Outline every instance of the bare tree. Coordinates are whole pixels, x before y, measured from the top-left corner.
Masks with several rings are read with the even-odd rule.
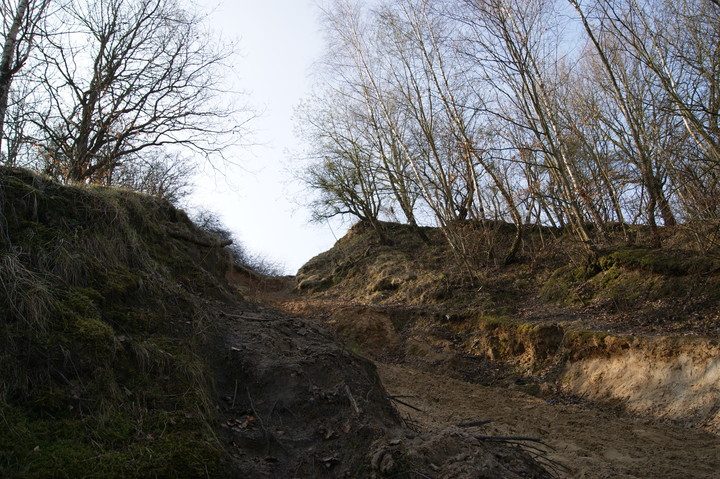
[[[365,118],[370,139],[378,155],[382,186],[397,204],[401,210],[407,222],[421,239],[427,243],[428,238],[418,224],[416,218],[415,207],[420,194],[418,186],[413,177],[410,163],[402,151],[397,138],[389,132],[376,105],[367,102],[367,114]],[[402,125],[407,122],[402,110],[400,101],[389,105],[389,110],[398,131],[410,128]]]
[[[176,152],[169,152],[162,150],[149,150],[131,162],[124,162],[113,171],[113,176],[107,179],[107,184],[129,188],[136,191],[166,199],[172,203],[177,204],[190,194],[195,166],[192,161]]]
[[[145,150],[172,145],[186,148],[207,156],[219,153],[243,131],[244,122],[233,116],[233,108],[219,103],[218,94],[222,92],[222,75],[218,72],[229,53],[215,48],[202,27],[201,19],[177,0],[78,0],[65,6],[54,21],[64,24],[60,32],[46,39],[42,52],[45,68],[41,79],[48,99],[48,107],[37,115],[35,122],[39,131],[37,140],[44,150],[46,172],[64,180],[107,182],[115,169]]]
[[[35,39],[40,27],[40,24],[46,13],[50,0],[20,0],[16,2],[12,0],[3,0],[0,4],[0,13],[3,19],[3,33],[4,39],[0,64],[0,151],[2,151],[2,144],[5,137],[5,122],[13,79],[24,66],[28,60],[31,51],[35,45]]]
[[[429,207],[439,224],[451,248],[469,265],[465,246],[461,236],[457,235],[450,226],[458,211],[454,202],[449,174],[446,169],[439,132],[443,130],[443,118],[431,107],[434,101],[428,89],[424,87],[423,80],[414,58],[401,54],[411,52],[404,49],[395,50],[389,55],[383,55],[384,48],[380,45],[382,26],[365,17],[360,9],[347,0],[338,0],[326,14],[328,33],[332,36],[337,70],[347,69],[347,75],[342,80],[353,85],[366,105],[367,111],[376,111],[389,133],[392,145],[408,164],[425,204]],[[403,103],[403,117],[396,116],[398,99]],[[410,125],[403,121],[398,122],[398,118],[409,119]]]
[[[617,105],[607,93],[606,82],[603,75],[598,74],[599,66],[593,51],[586,48],[581,51],[582,59],[559,93],[565,99],[564,108],[559,111],[567,132],[566,139],[571,146],[572,155],[589,180],[588,185],[601,210],[603,222],[618,222],[625,231],[626,212],[622,203],[622,198],[628,186],[626,167],[627,162],[621,161],[614,145],[625,130],[621,115],[617,110]]]
[[[2,144],[5,137],[5,121],[9,103],[11,86],[14,78],[25,64],[34,45],[34,38],[39,24],[45,13],[49,0],[20,0],[16,3],[11,0],[3,0],[0,4],[0,14],[2,14],[3,24],[2,34],[4,38],[0,60],[0,163],[7,163],[8,159],[2,152]],[[3,186],[0,184],[0,251],[4,251],[11,246],[3,209],[5,201]]]
[[[563,126],[558,113],[561,101],[555,94],[557,90],[553,82],[562,81],[562,77],[556,75],[558,42],[556,38],[547,38],[554,30],[552,20],[554,14],[551,1],[541,0],[492,0],[472,1],[463,1],[467,9],[458,14],[469,25],[471,37],[467,49],[478,62],[478,67],[485,70],[485,77],[491,80],[502,99],[500,104],[505,106],[493,112],[512,128],[521,128],[532,134],[533,142],[524,146],[516,146],[531,153],[539,152],[562,195],[567,215],[574,231],[591,253],[595,248],[585,225],[586,212],[601,231],[603,226],[598,212],[585,187],[584,180],[568,152],[567,145],[564,141]]]
[[[715,0],[390,0],[367,9],[352,0],[335,0],[325,14],[331,42],[329,85],[343,94],[332,100],[353,112],[352,134],[344,138],[364,160],[343,171],[360,170],[384,204],[399,205],[409,223],[414,224],[418,208],[436,219],[453,251],[467,256],[465,239],[452,226],[466,219],[498,219],[516,224],[517,236],[507,255],[510,260],[520,247],[523,223],[534,222],[570,228],[591,254],[596,252],[595,243],[607,237],[606,223],[646,223],[659,239],[658,226],[720,216],[720,42],[720,11]],[[585,45],[579,49],[568,48],[570,43]]]
[[[617,104],[624,120],[624,126],[628,129],[630,139],[628,155],[635,160],[641,172],[643,184],[648,197],[646,210],[648,222],[655,242],[659,244],[659,237],[657,231],[656,210],[659,206],[667,226],[675,225],[676,221],[663,192],[661,181],[657,174],[656,164],[653,160],[651,139],[647,133],[648,119],[644,113],[647,108],[641,90],[647,83],[641,84],[639,88],[633,88],[632,81],[638,77],[637,71],[628,71],[628,64],[632,59],[624,55],[614,42],[602,42],[602,38],[596,33],[596,28],[592,26],[586,13],[577,0],[568,0],[579,15],[586,33],[596,52],[611,87],[612,97]]]
[[[668,1],[630,0],[596,0],[596,14],[608,30],[646,66],[667,94],[675,113],[682,121],[689,135],[697,144],[702,156],[699,160],[720,164],[720,12],[715,2],[687,0]]]
[[[431,89],[431,95],[440,98],[440,106],[449,122],[449,134],[453,141],[451,149],[455,154],[444,154],[448,158],[457,157],[457,162],[451,162],[450,179],[464,178],[463,187],[465,193],[454,206],[459,212],[459,219],[465,219],[476,201],[482,205],[476,167],[481,167],[483,173],[487,174],[505,202],[515,227],[516,235],[505,257],[505,262],[513,261],[520,247],[522,239],[522,218],[504,175],[496,167],[487,151],[478,144],[487,129],[478,113],[485,104],[485,99],[475,94],[476,90],[468,88],[470,81],[452,46],[453,41],[447,25],[447,18],[432,11],[428,1],[403,0],[398,3],[407,25],[406,34],[422,60],[423,72]]]
[[[320,221],[340,215],[351,215],[370,224],[382,243],[386,238],[379,220],[384,197],[379,187],[380,170],[374,145],[368,138],[368,129],[361,112],[353,109],[353,104],[347,101],[347,97],[338,99],[339,93],[327,92],[322,98],[318,97],[298,111],[302,131],[311,147],[310,156],[314,160],[304,171],[301,178],[309,187],[317,191],[319,195],[312,203],[314,219]]]

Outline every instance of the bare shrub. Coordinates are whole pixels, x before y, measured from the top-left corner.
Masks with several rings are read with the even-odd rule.
[[[235,262],[263,275],[270,276],[282,276],[285,272],[285,267],[281,263],[270,258],[265,255],[253,253],[248,250],[242,242],[238,240],[234,233],[227,228],[217,214],[206,209],[198,209],[190,218],[197,227],[221,240],[233,240],[232,244],[227,247],[231,253]]]

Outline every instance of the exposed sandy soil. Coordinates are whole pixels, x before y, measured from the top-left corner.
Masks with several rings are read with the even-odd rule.
[[[488,424],[477,429],[480,434],[529,436],[541,438],[554,449],[548,451],[549,458],[565,466],[567,470],[558,469],[559,477],[576,478],[720,478],[720,437],[701,431],[681,428],[626,416],[588,406],[559,403],[545,400],[506,388],[486,387],[452,379],[447,376],[418,371],[402,365],[377,364],[384,384],[391,394],[415,396],[404,400],[423,411],[422,413],[400,405],[401,412],[409,417],[421,428],[437,428],[445,425],[480,420],[493,420]]]
[[[522,436],[540,438],[546,443],[548,465],[559,478],[720,478],[720,436],[699,429],[685,428],[653,419],[633,416],[616,408],[604,408],[576,399],[550,395],[545,399],[523,393],[524,385],[516,386],[513,379],[487,381],[502,386],[482,386],[474,380],[464,382],[462,372],[447,365],[434,370],[428,361],[418,362],[409,357],[398,357],[390,351],[398,349],[393,334],[385,331],[368,330],[363,333],[375,338],[376,350],[363,343],[363,351],[374,358],[384,386],[390,395],[411,396],[402,399],[423,412],[401,405],[397,405],[405,419],[420,430],[437,430],[468,421],[491,420],[488,424],[470,429],[473,434],[500,436]],[[308,313],[329,323],[338,333],[337,311],[353,308],[330,302],[310,302],[277,290],[265,298],[296,313]],[[347,340],[347,332],[340,331],[339,336]],[[429,349],[439,350],[428,344]]]
[[[560,478],[720,478],[720,436],[699,429],[686,428],[645,417],[633,416],[620,408],[600,407],[581,400],[549,394],[542,398],[526,394],[527,385],[516,385],[512,375],[506,380],[492,378],[493,371],[478,372],[485,380],[466,376],[460,368],[449,365],[449,359],[459,357],[448,352],[452,347],[443,348],[438,338],[404,338],[403,326],[387,319],[394,315],[376,312],[374,317],[370,308],[295,296],[288,289],[292,281],[289,277],[285,288],[270,288],[259,293],[260,297],[296,314],[312,316],[333,327],[338,337],[352,349],[358,347],[360,352],[374,358],[382,381],[389,394],[412,397],[400,399],[423,411],[398,404],[398,408],[409,424],[421,431],[436,431],[469,421],[490,420],[488,424],[468,429],[471,434],[499,436],[521,436],[541,438],[546,444],[548,464]],[[559,318],[565,326],[583,329],[603,323],[605,318],[588,312],[584,315]],[[491,367],[492,360],[473,363]],[[501,386],[482,386],[479,381]],[[408,355],[409,349],[424,349]],[[429,356],[421,357],[425,348]]]
[[[353,355],[333,341],[327,328],[319,321],[288,316],[272,308],[254,304],[247,304],[218,313],[226,327],[218,336],[215,368],[223,441],[230,450],[237,478],[391,478],[431,477],[435,479],[470,479],[519,478],[550,479],[550,475],[524,451],[499,441],[478,439],[469,432],[438,423],[436,427],[424,427],[421,432],[403,423],[397,411],[393,407],[371,361]]]

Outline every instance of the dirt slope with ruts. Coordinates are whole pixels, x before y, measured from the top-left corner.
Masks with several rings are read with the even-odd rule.
[[[681,349],[701,360],[703,349],[693,350],[699,338],[678,339],[686,345],[680,349],[677,342],[651,348],[640,339],[624,348],[629,340],[605,335],[568,333],[568,344],[562,345],[564,334],[561,328],[548,328],[545,334],[503,325],[489,328],[492,334],[482,339],[493,347],[481,347],[481,328],[474,332],[475,355],[466,352],[462,335],[444,328],[453,323],[424,311],[308,301],[306,298],[288,295],[282,304],[289,310],[318,317],[334,329],[337,338],[352,350],[374,360],[388,394],[400,396],[410,407],[398,405],[401,415],[419,430],[433,430],[462,423],[491,421],[472,430],[474,434],[540,438],[546,445],[539,448],[553,473],[562,478],[715,478],[720,467],[720,436],[712,433],[712,424],[700,422],[700,418],[716,417],[716,409],[706,409],[717,402],[717,381],[706,381],[694,392],[692,378],[711,377],[712,361],[703,369],[688,366],[691,361],[673,353]],[[562,383],[563,374],[576,384]],[[623,361],[627,354],[635,357],[636,361]],[[572,361],[562,364],[557,361],[560,356]],[[578,368],[588,368],[583,380]]]
[[[446,251],[436,231],[426,230],[431,244],[423,243],[401,225],[387,225],[390,243],[378,243],[363,225],[357,225],[329,251],[308,262],[298,273],[293,293],[289,283],[284,292],[264,293],[264,297],[293,314],[319,317],[348,348],[375,361],[389,393],[410,398],[401,410],[411,422],[430,428],[470,421],[491,420],[481,431],[494,435],[518,435],[542,438],[553,448],[548,457],[558,476],[595,478],[716,477],[720,466],[720,379],[720,346],[719,265],[716,251],[694,251],[681,231],[663,230],[667,249],[657,250],[641,245],[606,244],[595,259],[582,259],[560,236],[524,246],[525,256],[508,267],[481,260],[471,274]]]
[[[236,287],[265,286],[275,282],[248,280],[255,275],[235,266],[222,241],[197,228],[184,213],[162,200],[119,189],[79,185],[66,187],[27,170],[0,168],[0,401],[0,478],[291,478],[462,477],[461,470],[487,477],[551,477],[525,450],[455,431],[437,430],[414,431],[402,421],[371,363],[338,345],[319,322],[287,315],[242,297]]]
[[[597,408],[586,404],[543,399],[529,395],[521,390],[504,387],[489,387],[453,379],[444,374],[435,374],[396,364],[379,364],[379,370],[383,383],[391,393],[414,396],[407,400],[421,411],[405,408],[402,413],[408,415],[422,427],[432,429],[448,423],[459,423],[475,420],[492,420],[480,429],[483,434],[500,435],[518,435],[542,438],[552,449],[548,450],[549,458],[563,466],[558,468],[558,476],[570,479],[660,478],[667,479],[716,479],[720,470],[720,437],[707,432],[679,427],[618,413],[614,410]]]

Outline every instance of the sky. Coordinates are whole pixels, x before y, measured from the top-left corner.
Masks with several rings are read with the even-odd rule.
[[[310,224],[310,211],[301,203],[311,195],[291,173],[293,154],[302,148],[294,133],[293,109],[311,90],[311,69],[322,53],[323,45],[319,25],[319,11],[315,0],[202,0],[208,10],[212,11],[210,21],[214,29],[226,39],[236,39],[239,54],[233,63],[237,85],[248,94],[247,100],[262,114],[248,126],[253,132],[253,146],[233,149],[229,155],[240,166],[228,168],[225,178],[207,174],[200,178],[198,187],[190,202],[216,213],[248,250],[280,265],[286,274],[295,274],[298,268],[314,256],[329,249],[346,230],[349,225],[339,221],[321,224]]]

